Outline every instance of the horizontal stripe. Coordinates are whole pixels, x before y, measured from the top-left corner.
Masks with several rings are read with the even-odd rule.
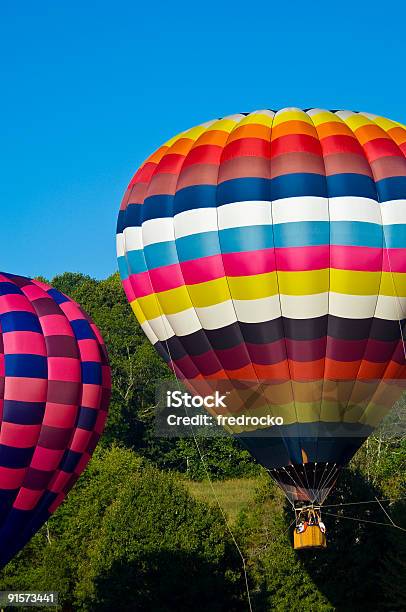
[[[389,296],[368,296],[331,293],[326,292],[321,294],[305,295],[278,295],[252,300],[230,300],[205,307],[194,307],[190,305],[184,309],[172,305],[168,301],[170,312],[166,313],[169,319],[176,315],[178,323],[176,334],[182,335],[187,333],[189,316],[195,321],[196,314],[201,322],[201,326],[216,329],[232,323],[237,319],[242,322],[253,323],[271,320],[281,316],[281,307],[283,316],[294,319],[303,319],[314,318],[330,314],[341,318],[364,319],[374,316],[378,318],[395,321],[406,317],[406,299]],[[133,308],[140,323],[162,317],[163,307],[156,299],[154,295],[149,298],[143,298],[132,303]]]
[[[271,227],[267,225],[239,227],[221,230],[217,232],[206,232],[182,237],[175,241],[159,242],[148,246],[143,250],[129,250],[126,255],[128,269],[135,274],[151,269],[171,265],[178,262],[183,262],[216,255],[261,250],[261,249],[321,246],[330,244],[334,246],[350,246],[397,249],[405,247],[406,226],[402,224],[386,225],[382,231],[382,226],[370,223],[338,221],[332,222],[312,221],[314,222],[296,222],[276,224]],[[125,275],[125,262],[120,258],[121,275]]]

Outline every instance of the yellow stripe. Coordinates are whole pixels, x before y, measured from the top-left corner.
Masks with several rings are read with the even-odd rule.
[[[238,127],[250,124],[257,124],[266,126],[271,127],[273,123],[273,117],[266,115],[262,113],[254,113],[245,117],[239,122]]]
[[[342,119],[333,113],[328,111],[324,110],[316,114],[310,116],[313,122],[316,127],[324,123],[332,123],[330,122],[342,123]]]
[[[324,269],[313,271],[287,272],[274,272],[258,275],[235,277],[224,277],[202,283],[183,286],[139,298],[131,304],[140,323],[164,314],[174,314],[190,308],[201,308],[225,302],[231,298],[238,300],[255,300],[280,294],[291,296],[302,296],[326,293],[329,290],[335,293],[360,296],[375,295],[406,297],[406,273],[375,272],[353,271],[333,269]]]
[[[294,272],[278,272],[279,293],[286,295],[309,295],[321,293],[328,291],[329,283],[329,269],[323,269],[321,270]]]
[[[273,126],[276,126],[284,122],[291,121],[302,121],[307,123],[313,126],[313,124],[309,116],[304,111],[296,110],[283,111],[276,113],[273,123]]]
[[[228,277],[228,283],[230,288],[231,296],[235,299],[241,300],[258,299],[278,294],[277,276],[275,272],[258,275],[237,277]]]
[[[205,307],[220,303],[230,299],[230,293],[228,287],[226,277],[221,278],[197,284],[188,285],[187,290],[194,307],[199,308]]]
[[[131,307],[136,317],[140,324],[144,323],[147,319],[143,312],[142,311],[138,303],[138,300],[133,300],[135,301],[130,302]]]
[[[373,122],[362,114],[356,114],[349,117],[344,118],[343,120],[349,127],[352,131],[354,131],[360,127],[368,125],[373,125]]]
[[[211,125],[207,128],[207,131],[220,130],[230,133],[239,123],[238,121],[229,119],[222,119],[217,121]]]

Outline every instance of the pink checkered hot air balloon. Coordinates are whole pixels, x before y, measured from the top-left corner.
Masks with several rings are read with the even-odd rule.
[[[1,418],[0,441],[0,565],[5,565],[27,542],[56,509],[86,466],[96,446],[104,427],[110,395],[110,370],[103,340],[98,329],[78,304],[60,292],[43,283],[20,276],[2,273],[0,277],[0,414]]]

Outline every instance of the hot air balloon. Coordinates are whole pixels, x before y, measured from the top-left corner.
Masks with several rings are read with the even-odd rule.
[[[0,273],[0,548],[0,566],[4,566],[28,541],[57,508],[84,469],[92,454],[102,432],[106,418],[110,392],[110,372],[105,347],[99,331],[79,305],[57,290],[41,282],[20,276]]]
[[[146,335],[179,378],[187,380],[189,387],[218,381],[236,391],[228,412],[262,415],[266,412],[284,418],[282,427],[251,426],[230,428],[277,482],[299,513],[320,508],[342,469],[404,391],[406,369],[403,336],[406,308],[406,127],[394,121],[366,113],[333,110],[288,108],[237,114],[200,125],[171,138],[143,163],[128,186],[119,211],[117,238],[119,268],[126,295]],[[321,537],[306,544],[324,546]]]

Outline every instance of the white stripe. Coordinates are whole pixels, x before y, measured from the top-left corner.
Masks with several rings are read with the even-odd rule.
[[[376,307],[375,316],[378,318],[398,321],[406,318],[406,298],[402,297],[392,296],[378,295],[378,301]]]
[[[227,301],[207,307],[196,308],[196,312],[201,322],[203,328],[208,329],[217,329],[225,326],[230,325],[236,321],[236,315],[231,300],[227,300]]]
[[[301,319],[314,318],[326,315],[328,312],[329,301],[327,292],[325,293],[301,296],[293,296],[281,294],[280,296],[282,316],[294,319]]]
[[[150,323],[147,321],[143,321],[145,322],[141,324],[141,327],[149,340],[152,344],[155,344],[158,340],[158,338],[152,329]]]
[[[379,206],[381,206],[382,218],[385,225],[396,224],[406,224],[406,199],[400,199],[398,200],[392,200],[384,202]],[[406,242],[406,230],[405,232],[405,244]]]
[[[124,233],[124,244],[125,252],[135,250],[139,250],[143,249],[142,227],[131,227],[125,228]]]
[[[152,244],[170,241],[174,241],[174,236],[173,217],[163,218],[153,219],[143,222],[142,227],[142,238],[144,247]]]
[[[215,208],[201,208],[182,212],[176,215],[175,216],[173,221],[175,230],[175,235],[176,239],[187,236],[203,232],[217,231],[217,212]]]
[[[117,257],[121,257],[125,255],[126,250],[125,249],[125,242],[124,237],[122,233],[120,233],[116,235],[116,247]]]
[[[329,212],[328,199],[323,197],[309,196],[305,197],[297,197],[285,198],[272,202],[272,218],[274,224],[302,221],[329,221]]]
[[[166,316],[170,324],[175,332],[177,336],[182,336],[190,334],[196,332],[202,328],[201,322],[199,320],[197,310],[190,308],[181,312],[173,314],[167,314]]]
[[[242,201],[244,202],[230,203],[217,207],[218,217],[218,226],[220,230],[225,229],[239,227],[271,224],[271,213],[270,209],[271,203],[267,201]]]
[[[357,319],[361,319],[373,317],[375,313],[377,300],[376,296],[372,295],[360,296],[330,292],[329,297],[329,314],[339,317]]]
[[[375,200],[368,198],[348,196],[343,196],[341,197],[334,197],[329,199],[329,212],[331,221],[355,221],[373,223],[381,225],[381,215],[380,204]]]
[[[273,320],[281,316],[280,304],[278,295],[268,297],[254,300],[234,300],[234,306],[239,321],[249,323],[255,323]]]

